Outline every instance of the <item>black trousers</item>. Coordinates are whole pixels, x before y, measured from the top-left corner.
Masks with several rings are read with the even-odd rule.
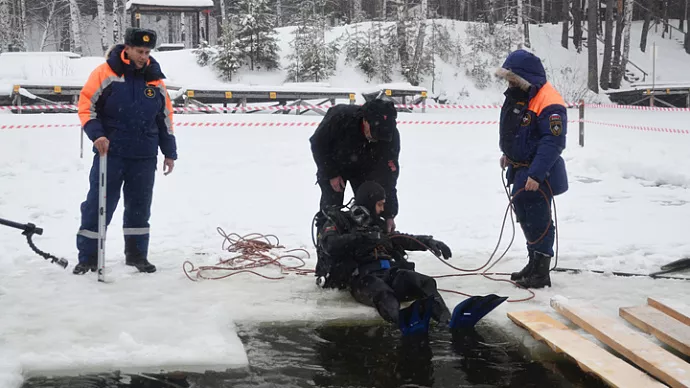
[[[442,299],[438,291],[435,279],[411,270],[392,268],[379,270],[355,277],[350,283],[350,291],[355,300],[362,304],[376,308],[380,316],[386,321],[397,324],[399,319],[400,302],[408,301],[434,296],[438,303],[443,304]],[[437,315],[441,312],[434,311],[433,315]]]

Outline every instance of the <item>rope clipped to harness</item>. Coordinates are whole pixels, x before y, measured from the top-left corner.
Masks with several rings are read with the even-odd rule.
[[[50,261],[64,268],[68,267],[68,262],[67,260],[42,251],[33,243],[32,239],[34,234],[42,235],[44,230],[31,223],[23,224],[0,218],[0,224],[22,230],[22,234],[26,236],[27,242],[30,248],[37,254],[45,259]]]
[[[303,258],[291,252],[303,251],[309,259],[309,252],[302,248],[286,250],[281,244],[277,236],[270,234],[251,233],[244,236],[234,233],[227,234],[222,228],[217,227],[217,231],[223,238],[222,249],[235,255],[226,259],[222,259],[214,265],[202,266],[197,267],[189,261],[183,262],[183,270],[188,278],[193,281],[203,280],[219,280],[242,273],[250,273],[268,280],[281,280],[286,276],[273,277],[257,273],[255,269],[266,267],[277,267],[282,275],[293,273],[297,275],[306,275],[315,271],[303,268],[306,264]],[[223,275],[211,276],[205,274],[209,272],[221,272]],[[299,262],[295,265],[289,265],[283,261]]]

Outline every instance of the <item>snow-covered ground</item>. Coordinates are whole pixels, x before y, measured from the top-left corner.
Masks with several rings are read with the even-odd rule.
[[[45,229],[35,240],[39,248],[71,260],[66,271],[32,253],[18,230],[3,227],[0,236],[0,265],[5,273],[0,282],[0,387],[18,387],[23,377],[46,373],[72,374],[115,368],[126,370],[178,368],[189,370],[222,369],[246,365],[247,356],[233,326],[239,322],[305,320],[320,321],[354,316],[375,320],[375,310],[355,304],[347,294],[318,289],[312,276],[287,275],[282,281],[270,281],[245,273],[221,280],[193,282],[186,278],[181,265],[188,260],[197,265],[212,264],[232,254],[222,251],[217,227],[243,235],[255,232],[276,235],[287,249],[304,248],[310,252],[306,267],[313,269],[316,255],[311,245],[310,224],[320,199],[308,139],[315,126],[189,126],[198,122],[316,123],[319,116],[235,115],[176,115],[180,159],[172,176],[157,175],[153,208],[150,260],[160,268],[156,274],[140,274],[123,264],[122,201],[108,230],[107,263],[113,283],[98,283],[95,274],[75,276],[70,273],[76,261],[75,234],[79,226],[79,206],[86,194],[91,155],[87,139],[84,159],[79,158],[79,133],[77,115],[1,115],[3,125],[74,124],[64,128],[17,128],[0,130],[0,217],[20,222],[32,222]],[[571,190],[556,200],[559,229],[559,266],[647,273],[690,253],[687,228],[690,211],[689,135],[651,132],[587,124],[585,148],[577,147],[577,126],[571,123],[566,158]],[[401,125],[402,138],[399,230],[411,233],[432,234],[453,248],[452,264],[466,269],[482,266],[495,246],[507,202],[501,183],[496,125],[417,125]],[[510,310],[542,309],[555,315],[548,300],[557,295],[594,304],[605,314],[617,316],[619,307],[645,303],[647,295],[682,302],[688,290],[688,281],[552,273],[553,288],[535,291],[537,297],[527,302],[505,303],[485,318],[519,340],[532,338],[505,317]],[[689,112],[657,112],[615,109],[589,109],[587,119],[601,122],[688,129]],[[474,277],[439,279],[439,287],[474,294],[498,293],[517,300],[530,294],[511,285]],[[401,114],[399,120],[497,120],[497,109]],[[524,240],[519,228],[511,251],[493,270],[510,272],[525,263]],[[454,273],[429,253],[412,253],[419,271],[434,275]],[[445,293],[449,305],[454,306],[465,297]],[[258,271],[269,276],[280,276],[278,269],[265,268]],[[511,239],[509,230],[502,247]]]

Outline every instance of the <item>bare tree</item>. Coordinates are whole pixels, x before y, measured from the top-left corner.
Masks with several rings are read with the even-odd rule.
[[[71,37],[70,51],[75,53],[82,54],[83,50],[82,47],[81,24],[81,17],[79,8],[78,4],[76,0],[69,0],[70,17]]]
[[[598,10],[597,1],[593,0],[588,0],[588,36],[587,40],[588,48],[588,88],[597,94],[599,92],[598,83],[598,68],[597,45],[597,28]]]
[[[645,16],[641,34],[640,45],[640,50],[645,53],[646,50],[648,33],[652,17],[654,13],[654,0],[646,0],[644,7],[645,9],[644,16]]]
[[[110,45],[110,40],[108,36],[107,27],[106,15],[105,8],[105,0],[96,0],[97,8],[97,17],[99,25],[99,32],[101,40],[101,46],[104,53],[107,51]]]
[[[353,0],[353,15],[352,20],[356,22],[359,22],[363,20],[364,16],[362,10],[362,0]]]
[[[690,9],[689,5],[690,1],[686,0],[685,7],[685,11],[686,25],[687,25],[684,43],[686,53],[690,54]]]
[[[582,34],[583,12],[582,1],[586,0],[573,0],[572,12],[573,18],[573,34],[574,32],[573,40],[574,46],[579,54],[582,50],[582,40],[583,32]]]
[[[624,72],[627,67],[627,64],[629,59],[631,31],[633,15],[635,0],[625,0],[624,16],[623,39],[623,51],[621,61],[621,67]]]
[[[397,18],[396,23],[396,37],[397,49],[401,65],[404,72],[410,67],[407,44],[407,0],[393,0],[395,5]]]
[[[421,6],[418,24],[418,30],[411,70],[408,80],[412,85],[417,86],[420,80],[419,78],[421,63],[424,51],[424,46],[426,34],[426,23],[428,15],[428,0],[421,0]]]
[[[121,21],[120,12],[121,4],[121,0],[113,0],[112,8],[113,32],[113,42],[117,43],[121,42],[123,36],[122,35],[123,27]]]
[[[11,21],[11,17],[9,0],[0,0],[0,52],[8,51],[11,41],[10,30]]]
[[[563,10],[562,33],[561,40],[561,46],[567,49],[569,45],[569,25],[571,20],[569,10],[569,0],[563,0],[562,2]]]
[[[604,53],[600,80],[600,85],[603,90],[608,90],[611,78],[612,52],[613,27],[614,21],[613,10],[615,5],[614,0],[607,0],[606,6],[605,21]]]

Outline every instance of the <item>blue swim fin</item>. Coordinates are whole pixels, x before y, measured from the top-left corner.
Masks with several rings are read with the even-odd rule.
[[[506,300],[509,298],[507,297],[500,297],[494,294],[490,294],[485,296],[473,296],[461,302],[454,308],[451,319],[449,323],[449,328],[454,329],[471,328],[475,326],[477,322]]]
[[[401,309],[399,313],[399,327],[403,336],[408,336],[416,334],[428,334],[430,320],[431,318],[434,299],[432,295],[428,298],[415,300],[411,305],[404,309]]]

